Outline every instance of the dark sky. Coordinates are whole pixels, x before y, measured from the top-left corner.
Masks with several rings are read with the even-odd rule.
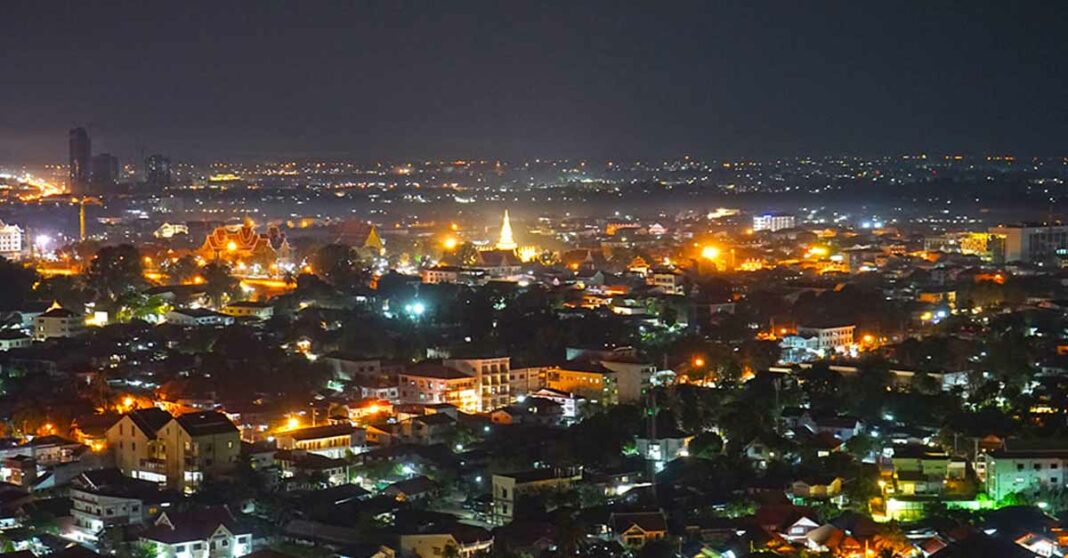
[[[1068,2],[830,1],[815,0],[714,2],[525,1],[331,2],[312,0],[237,2],[4,1],[0,6],[0,163],[56,161],[66,158],[66,129],[77,123],[90,127],[96,151],[110,150],[127,159],[142,150],[197,160],[315,155],[369,159],[481,157],[493,158],[819,155],[833,153],[880,154],[922,150],[1068,154]]]

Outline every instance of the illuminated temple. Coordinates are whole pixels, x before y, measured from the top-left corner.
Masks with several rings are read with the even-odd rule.
[[[208,236],[198,252],[201,257],[208,261],[222,260],[232,264],[258,264],[267,266],[288,261],[292,251],[284,233],[274,226],[269,227],[267,233],[257,233],[253,222],[247,221],[238,225],[229,225],[215,228]]]
[[[477,267],[484,269],[492,276],[507,276],[519,273],[522,263],[517,253],[517,244],[514,238],[508,211],[505,209],[501,230],[494,249],[480,251],[478,255]]]
[[[385,251],[384,242],[373,224],[354,219],[343,222],[339,227],[338,235],[333,242],[354,248],[360,253],[361,257],[371,257],[383,255]]]

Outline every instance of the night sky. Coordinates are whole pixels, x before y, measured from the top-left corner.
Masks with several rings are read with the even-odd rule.
[[[46,162],[66,159],[66,130],[77,123],[91,128],[95,151],[111,151],[128,160],[143,150],[199,161],[306,156],[347,157],[356,159],[733,156],[893,154],[923,150],[1068,155],[1068,2],[835,2],[790,0],[781,2],[581,1],[290,2],[61,2],[8,0],[0,4],[0,163]]]

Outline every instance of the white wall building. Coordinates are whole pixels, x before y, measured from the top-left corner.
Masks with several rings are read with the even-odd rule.
[[[15,225],[6,224],[0,221],[0,256],[10,259],[16,259],[22,256],[23,244],[24,235],[23,231],[19,226]]]
[[[780,214],[762,214],[753,217],[753,231],[776,231],[784,229],[790,229],[796,227],[796,219],[794,215]]]

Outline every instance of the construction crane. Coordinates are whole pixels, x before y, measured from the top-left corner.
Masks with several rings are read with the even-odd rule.
[[[72,202],[78,203],[80,207],[79,212],[79,238],[83,243],[86,239],[86,223],[85,208],[86,204],[101,206],[103,205],[100,199],[90,196],[84,196],[80,198],[72,198]]]

